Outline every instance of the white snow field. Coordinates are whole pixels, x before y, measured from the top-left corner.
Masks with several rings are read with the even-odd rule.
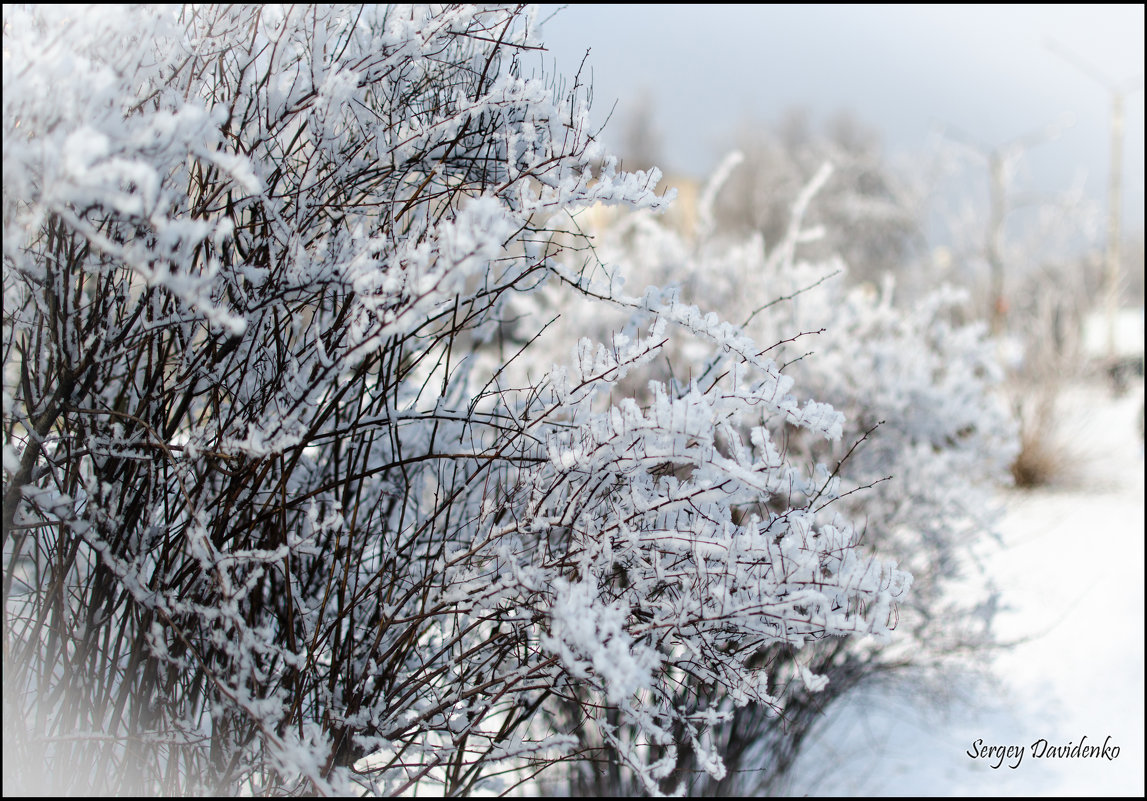
[[[1104,385],[1078,386],[1063,396],[1060,435],[1073,455],[1073,473],[1062,487],[1006,493],[1001,547],[985,548],[982,555],[1002,592],[998,629],[1003,638],[1022,641],[994,658],[999,687],[970,693],[955,686],[945,713],[935,699],[871,693],[834,712],[798,765],[792,795],[1144,795],[1144,449],[1140,431],[1144,381],[1138,379],[1126,396],[1113,399]],[[1098,756],[1071,755],[1077,746],[1097,748]],[[1013,746],[1011,753],[984,749]],[[1066,745],[1067,756],[1050,755]]]

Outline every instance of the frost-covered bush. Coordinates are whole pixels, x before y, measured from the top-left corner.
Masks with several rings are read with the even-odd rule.
[[[765,671],[774,690],[789,686],[776,704],[745,704],[699,676],[691,676],[678,688],[679,703],[693,702],[720,720],[701,750],[678,753],[675,775],[695,794],[751,795],[780,789],[806,735],[836,698],[891,674],[946,681],[954,667],[968,665],[967,655],[993,643],[994,590],[973,563],[973,546],[989,533],[994,514],[992,490],[1006,483],[1017,436],[1001,392],[1002,373],[984,326],[959,324],[965,298],[953,289],[935,290],[907,308],[896,304],[892,282],[848,288],[840,259],[809,263],[800,258],[804,243],[819,237],[819,231],[802,227],[806,211],[830,185],[826,168],[793,200],[788,230],[778,242],[765,243],[759,235],[729,238],[716,234],[712,201],[738,158],[725,161],[702,196],[700,237],[690,241],[642,211],[599,234],[594,248],[604,264],[616,268],[616,282],[676,284],[678,292],[740,323],[756,342],[771,343],[766,354],[782,365],[781,373],[844,413],[842,436],[830,443],[795,427],[773,435],[777,453],[799,465],[826,464],[830,472],[814,483],[835,487],[833,496],[802,495],[799,485],[740,512],[782,513],[793,506],[807,508],[816,520],[837,513],[855,521],[863,548],[894,557],[915,576],[911,595],[900,609],[895,637],[882,641],[830,638],[798,650],[781,643],[762,645],[747,661]],[[624,794],[639,786],[609,752],[608,743],[587,728],[582,738],[604,749],[601,765],[571,768],[569,788],[576,793]],[[668,376],[702,385],[720,370],[710,366],[714,351],[699,341],[667,343],[657,363]],[[554,328],[587,333],[625,326],[625,319],[596,317],[549,290],[522,302],[564,311]],[[723,776],[704,771],[709,749],[723,753],[727,770]],[[641,394],[640,385],[622,382],[615,394]],[[806,668],[824,679],[814,686],[798,679]]]
[[[555,233],[579,210],[601,202],[657,208],[656,174],[620,174],[599,152],[586,126],[585,88],[576,78],[566,91],[524,75],[523,63],[539,45],[532,16],[518,7],[102,7],[97,10],[43,6],[4,9],[3,381],[5,790],[105,793],[287,793],[469,791],[501,773],[521,778],[581,751],[577,735],[545,725],[573,703],[646,790],[674,769],[673,742],[685,742],[714,778],[724,774],[713,732],[729,714],[682,692],[703,685],[735,704],[780,705],[780,691],[756,656],[778,646],[795,653],[860,632],[887,637],[908,574],[856,547],[857,531],[833,507],[829,471],[783,445],[798,430],[817,442],[840,439],[842,415],[820,401],[797,402],[794,383],[743,330],[655,288],[629,296],[599,274],[586,249],[584,271],[559,258],[579,240]],[[642,324],[540,361],[530,341],[506,347],[507,301],[556,283],[596,308],[639,312]],[[683,339],[712,355],[695,381],[657,381],[657,362]],[[613,392],[644,374],[640,399]],[[800,662],[808,686],[824,683]]]

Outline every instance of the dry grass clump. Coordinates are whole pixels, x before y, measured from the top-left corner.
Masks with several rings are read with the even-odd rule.
[[[1033,387],[1029,386],[1016,393],[1014,406],[1020,429],[1020,448],[1010,468],[1016,488],[1029,489],[1061,483],[1068,477],[1069,467],[1073,462],[1066,446],[1058,436],[1057,400],[1059,393],[1059,386],[1044,384]]]

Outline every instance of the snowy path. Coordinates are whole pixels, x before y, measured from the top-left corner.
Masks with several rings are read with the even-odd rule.
[[[1099,389],[1080,389],[1066,396],[1063,434],[1073,445],[1078,476],[1069,489],[1009,493],[1002,529],[1004,549],[995,548],[988,567],[1004,594],[998,629],[1002,637],[1026,640],[995,659],[1001,686],[998,695],[955,707],[944,717],[922,700],[871,697],[837,712],[824,737],[805,753],[793,794],[900,795],[1144,795],[1144,459],[1138,424],[1144,385],[1139,381],[1128,396],[1114,401]],[[1032,744],[1043,738],[1052,746],[1078,745],[1086,735],[1085,746],[1109,744],[1121,748],[1116,759],[1036,759]],[[985,746],[1024,746],[1023,759],[1004,759],[970,758],[967,753],[981,738]]]

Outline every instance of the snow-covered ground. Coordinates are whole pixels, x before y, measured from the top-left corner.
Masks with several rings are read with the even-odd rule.
[[[1003,638],[1023,641],[994,658],[999,687],[953,703],[944,714],[928,699],[870,695],[834,712],[820,739],[803,755],[792,790],[793,794],[900,795],[1144,795],[1144,451],[1139,426],[1144,394],[1140,379],[1126,396],[1114,400],[1102,385],[1078,387],[1063,397],[1061,435],[1074,456],[1073,478],[1060,488],[1008,493],[1001,531],[1004,546],[986,552],[988,568],[1002,591],[998,630]],[[1116,758],[1037,758],[1040,739],[1050,746],[1118,746]],[[1023,746],[1023,758],[974,758],[968,755],[978,741],[983,746]]]

